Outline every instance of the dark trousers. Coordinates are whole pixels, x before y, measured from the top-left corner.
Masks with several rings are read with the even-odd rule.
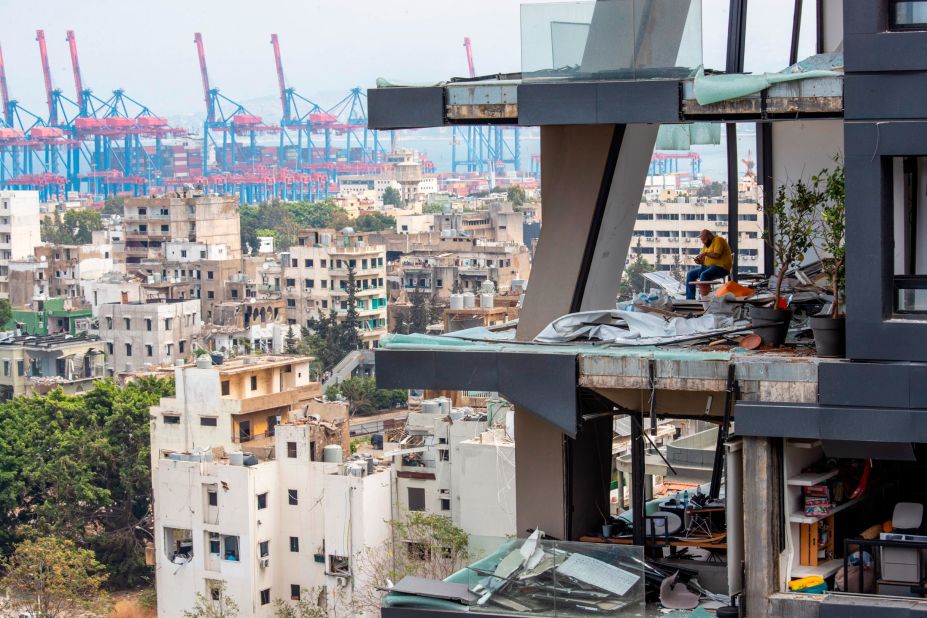
[[[686,278],[686,299],[693,300],[696,298],[695,291],[696,286],[693,284],[697,281],[711,281],[730,275],[727,270],[719,266],[698,266],[688,271]]]

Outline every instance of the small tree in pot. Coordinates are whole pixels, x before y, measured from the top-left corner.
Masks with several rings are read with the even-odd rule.
[[[845,319],[840,307],[844,303],[842,292],[844,288],[846,252],[845,243],[846,214],[845,203],[845,182],[844,169],[840,162],[840,158],[835,158],[836,166],[831,170],[825,169],[813,179],[817,190],[823,201],[817,213],[817,222],[819,246],[814,248],[821,258],[822,268],[827,277],[833,298],[832,308],[829,316],[817,316],[810,319],[818,355],[824,357],[842,357],[845,353]]]
[[[754,307],[751,312],[755,332],[766,342],[776,346],[784,344],[793,312],[782,304],[782,284],[788,269],[803,259],[806,251],[811,247],[815,228],[815,212],[821,201],[821,195],[814,184],[799,180],[791,184],[779,186],[774,203],[764,208],[769,223],[763,237],[773,253],[776,281],[774,303],[772,308]]]

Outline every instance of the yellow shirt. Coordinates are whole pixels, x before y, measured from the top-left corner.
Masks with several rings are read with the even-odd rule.
[[[709,246],[701,248],[700,254],[711,253],[717,253],[721,257],[715,258],[705,257],[703,264],[706,266],[718,266],[730,272],[733,264],[731,249],[727,241],[721,236],[715,235],[712,240]]]

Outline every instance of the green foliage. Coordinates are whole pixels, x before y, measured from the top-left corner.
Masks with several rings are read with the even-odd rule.
[[[219,582],[217,585],[219,600],[214,600],[199,592],[196,595],[196,603],[192,609],[183,613],[184,618],[234,618],[239,616],[240,610],[237,604],[226,592],[226,586],[225,582]]]
[[[422,208],[422,214],[442,214],[444,211],[444,206],[438,203],[426,203]]]
[[[777,276],[774,307],[778,307],[781,295],[781,285],[787,270],[794,264],[803,260],[805,252],[812,246],[815,229],[815,213],[822,200],[822,196],[815,185],[799,180],[789,185],[782,185],[778,188],[774,202],[763,209],[769,219],[769,224],[764,232],[764,238],[774,253],[775,265]],[[770,229],[775,230],[773,235],[768,234]]]
[[[63,218],[56,212],[51,220],[43,219],[41,223],[41,239],[46,242],[57,244],[88,244],[92,242],[92,232],[103,229],[101,212],[93,209],[72,209],[65,211]]]
[[[331,399],[341,396],[348,400],[351,414],[364,415],[372,414],[379,410],[390,409],[405,405],[408,400],[408,392],[403,389],[377,389],[375,378],[371,377],[353,377],[343,381],[339,384],[330,386],[326,391],[326,396]]]
[[[124,215],[124,202],[125,198],[121,196],[116,196],[105,199],[104,206],[101,212],[102,215]]]
[[[107,578],[103,567],[96,559],[92,551],[78,548],[74,541],[53,537],[40,537],[34,540],[26,540],[16,545],[11,556],[1,563],[5,573],[0,583],[0,588],[12,591],[19,596],[34,614],[48,618],[73,615],[73,610],[87,610],[95,612],[105,612],[109,604],[109,598],[101,589]],[[22,607],[21,603],[15,602],[16,607]]]
[[[389,185],[384,191],[382,200],[384,205],[389,205],[399,207],[402,203],[402,199],[399,190]]]
[[[292,325],[290,325],[286,334],[284,343],[285,347],[285,353],[290,354],[298,354],[298,338]]]
[[[724,190],[724,183],[716,181],[714,181],[699,188],[696,194],[699,197],[707,198],[716,197],[721,197]]]
[[[829,279],[834,300],[831,317],[837,317],[840,311],[841,295],[845,285],[846,239],[845,174],[839,157],[835,157],[836,166],[832,170],[824,169],[812,180],[823,202],[817,211],[817,229],[821,252],[828,254],[821,258],[822,267]]]
[[[355,219],[352,226],[356,231],[363,232],[375,232],[395,229],[396,223],[395,218],[379,212],[373,212],[373,213],[361,215]]]
[[[12,310],[10,301],[6,299],[0,299],[0,327],[7,324],[11,322],[12,318]]]
[[[512,185],[507,190],[507,200],[511,202],[515,210],[520,210],[527,200],[525,189],[518,185]]]
[[[57,388],[45,396],[15,398],[0,404],[0,550],[7,554],[12,545],[31,535],[57,536],[74,540],[79,547],[93,550],[109,572],[109,582],[116,586],[131,586],[147,582],[149,570],[144,563],[145,528],[150,525],[151,490],[149,448],[149,408],[173,393],[173,382],[145,377],[119,389],[111,380],[98,381],[92,390],[82,396],[69,396]]]
[[[356,453],[359,449],[362,444],[368,444],[372,441],[370,436],[364,436],[366,437],[355,438],[350,441],[350,453],[352,454]]]
[[[641,239],[638,237],[634,259],[631,262],[624,270],[619,286],[618,297],[623,300],[630,300],[638,294],[646,290],[648,286],[648,280],[642,275],[654,271],[654,266],[644,260],[641,250]]]

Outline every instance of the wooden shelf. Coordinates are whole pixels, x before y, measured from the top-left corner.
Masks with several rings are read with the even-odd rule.
[[[787,480],[787,485],[792,486],[800,486],[800,487],[817,485],[837,475],[839,470],[836,468],[823,472],[812,472],[800,474]]]
[[[791,567],[791,578],[801,578],[816,575],[826,579],[840,570],[843,566],[843,560],[838,558],[826,561],[816,566],[798,565]]]
[[[789,520],[792,523],[807,524],[815,523],[850,507],[854,505],[861,500],[861,498],[857,498],[843,503],[831,509],[829,512],[814,516],[808,516],[804,514],[804,511],[795,512],[790,515]]]

